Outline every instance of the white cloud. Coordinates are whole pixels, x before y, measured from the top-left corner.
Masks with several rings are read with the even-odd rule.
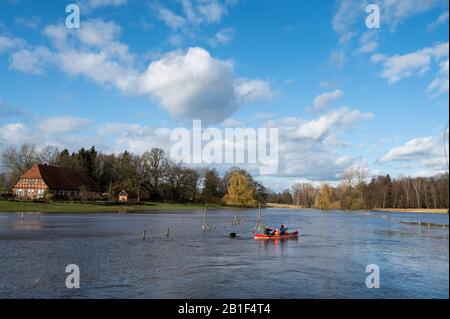
[[[265,123],[265,127],[277,127],[279,130],[279,169],[277,173],[278,177],[298,179],[307,179],[311,181],[334,181],[339,180],[340,176],[345,169],[354,165],[366,166],[363,158],[354,156],[350,156],[340,153],[341,147],[349,144],[340,138],[340,134],[349,131],[359,122],[372,118],[373,114],[365,113],[355,110],[351,111],[346,108],[341,108],[339,110],[327,113],[315,119],[309,120],[297,117],[288,117],[274,120],[270,120]]]
[[[167,128],[156,128],[149,126],[145,126],[137,124],[119,123],[107,123],[100,126],[96,133],[100,139],[104,141],[104,147],[106,152],[110,152],[119,153],[127,150],[137,154],[141,154],[155,147],[163,149],[168,152],[173,142],[170,139],[170,130]]]
[[[448,58],[449,42],[445,43],[438,43],[431,47],[428,47],[414,52],[401,55],[386,56],[380,55],[376,55],[372,56],[372,61],[382,63],[383,67],[381,77],[386,78],[390,84],[395,83],[404,78],[410,77],[418,74],[422,74],[429,70],[432,65],[433,61],[442,61],[442,59]],[[441,69],[440,74],[445,76],[445,63],[440,65]],[[435,85],[433,85],[433,89],[435,89]]]
[[[22,39],[5,35],[0,34],[0,53],[15,49],[22,46],[24,43],[24,41]]]
[[[88,125],[91,124],[91,120],[83,118],[71,116],[57,116],[51,117],[46,119],[39,124],[39,128],[43,131],[52,134],[58,133],[62,133],[75,132]]]
[[[356,53],[372,53],[379,47],[378,38],[379,30],[367,30],[364,19],[368,16],[364,9],[372,2],[367,0],[338,0],[335,9],[332,21],[333,28],[338,35],[340,43],[344,47],[339,50],[335,50],[332,54],[332,58],[337,62],[346,63],[344,58],[348,51],[353,50],[353,39],[359,39],[359,43],[356,49]],[[401,0],[381,0],[376,3],[380,6],[381,12],[381,30],[385,29],[394,32],[399,24],[408,19],[414,16],[428,12],[433,9],[440,7],[448,9],[448,0],[425,0],[421,1]],[[440,19],[441,22],[446,19],[444,14]]]
[[[370,62],[376,63],[380,62],[386,59],[386,55],[381,54],[377,53],[378,54],[373,54],[370,59],[372,61]]]
[[[325,116],[309,121],[298,117],[284,118],[264,122],[265,127],[279,127],[279,153],[280,157],[278,178],[305,178],[313,181],[338,180],[340,175],[347,167],[358,164],[363,165],[364,161],[360,158],[339,153],[339,146],[346,142],[335,143],[341,133],[351,130],[358,121],[364,120],[370,117],[358,111],[350,111],[346,109],[342,109],[337,117],[336,112],[331,112]],[[127,150],[140,155],[156,146],[169,151],[174,142],[170,140],[170,129],[127,123],[111,123],[92,125],[90,120],[72,116],[62,116],[43,119],[36,124],[28,125],[17,123],[0,126],[0,141],[3,146],[39,142],[39,146],[53,145],[74,150],[91,145],[95,145],[104,152],[111,152],[118,153]],[[321,126],[324,117],[330,118],[320,136],[316,135],[311,138],[299,138],[295,133],[300,129],[304,129],[311,123]],[[224,126],[248,126],[243,122],[230,119],[223,123]],[[243,164],[242,167],[257,175],[260,170],[255,164]],[[231,145],[231,141],[226,140],[224,145],[227,150]],[[221,164],[216,167],[222,171],[228,167]]]
[[[58,63],[60,68],[69,75],[76,76],[82,75],[102,85],[114,85],[119,88],[123,80],[132,72],[121,66],[117,61],[111,60],[109,56],[104,52],[95,53],[87,52],[68,51],[66,52],[62,52],[58,54]]]
[[[269,83],[263,80],[257,79],[239,79],[236,83],[236,89],[239,101],[244,104],[256,101],[269,101],[273,99],[276,95],[273,91]]]
[[[7,145],[18,145],[15,143],[26,143],[30,141],[31,137],[30,132],[24,124],[20,123],[11,123],[0,127],[0,143]]]
[[[258,100],[269,100],[275,97],[268,82],[257,79],[236,79],[234,73],[233,63],[213,58],[204,48],[191,48],[186,51],[176,51],[163,54],[151,63],[145,71],[141,71],[135,61],[136,57],[129,52],[128,46],[117,40],[120,33],[120,27],[113,23],[97,19],[83,21],[83,27],[75,32],[60,25],[51,25],[44,28],[44,33],[52,42],[55,48],[51,51],[44,47],[38,46],[16,52],[11,56],[10,67],[29,73],[42,73],[47,66],[53,65],[71,76],[83,76],[103,86],[116,88],[126,94],[143,95],[157,101],[172,116],[180,120],[202,119],[206,124],[220,123],[235,111],[240,105]]]
[[[171,28],[176,29],[177,29],[184,26],[186,22],[186,20],[182,17],[178,15],[177,15],[170,10],[162,7],[158,9],[158,16],[165,24]]]
[[[427,156],[431,153],[435,145],[433,145],[433,137],[425,137],[421,138],[412,139],[405,144],[401,146],[396,147],[392,149],[385,155],[380,159],[380,162],[383,163],[395,161],[409,161],[421,159],[422,157]]]
[[[222,16],[226,14],[226,5],[217,0],[181,0],[182,4],[183,10],[187,19],[190,23],[198,25],[203,24],[216,23],[220,22]]]
[[[332,21],[333,29],[339,34],[341,43],[346,43],[362,30],[366,30],[364,20],[367,15],[365,8],[372,2],[367,0],[338,0]],[[402,0],[381,0],[377,2],[381,9],[381,22],[383,26],[387,26],[391,31],[395,30],[396,26],[403,21],[416,15],[425,13],[435,8],[448,6],[448,0],[424,0],[420,1]]]
[[[41,22],[41,19],[37,16],[19,16],[21,17],[17,17],[14,19],[15,23],[21,26],[32,29],[37,29],[39,26]]]
[[[107,22],[97,19],[90,19],[83,22],[82,28],[75,32],[66,28],[62,25],[49,25],[44,30],[44,34],[51,40],[55,47],[54,51],[51,55],[42,55],[48,58],[47,64],[53,64],[71,76],[84,76],[100,84],[120,88],[127,79],[135,75],[134,65],[134,56],[129,53],[128,46],[118,41],[117,38],[120,34],[121,28],[113,22]],[[27,68],[22,68],[25,73]]]
[[[434,31],[435,30],[440,26],[448,22],[449,18],[449,12],[447,11],[445,11],[432,23],[428,26],[428,30],[430,31]]]
[[[127,3],[127,0],[81,0],[80,2],[81,6],[90,9],[95,9],[108,6],[119,6],[123,5]]]
[[[225,45],[229,43],[233,40],[233,37],[235,32],[234,28],[227,28],[221,30],[217,32],[213,38],[209,40],[210,45],[214,47],[221,45]]]
[[[423,0],[419,1],[401,0],[385,0],[381,3],[383,19],[391,28],[395,28],[398,24],[407,19],[419,14],[422,14],[429,11],[434,8],[441,6],[448,6],[448,0]]]
[[[321,111],[325,109],[334,101],[342,97],[343,93],[341,90],[337,89],[337,90],[329,92],[326,92],[321,94],[316,97],[315,98],[313,102],[313,107],[312,105],[314,111]]]
[[[17,117],[22,115],[22,112],[19,110],[15,108],[8,106],[0,99],[0,119],[5,119],[11,117]]]
[[[51,127],[37,124],[33,125],[27,125],[23,123],[13,123],[2,126],[0,124],[0,146],[16,146],[24,143],[35,144],[40,148],[45,146],[52,145],[62,148],[76,149],[92,145],[96,145],[101,148],[106,145],[99,135],[95,134],[86,134],[86,131],[77,130],[82,126],[76,126],[73,121],[61,117],[62,121],[50,118],[44,119],[42,123],[48,122],[49,124],[56,125]],[[71,124],[70,130],[60,126],[60,125]]]
[[[69,35],[69,29],[67,29],[64,25],[60,24],[61,25],[49,25],[44,28],[43,33],[46,36],[53,42],[53,45],[59,48],[63,48],[66,47],[67,42],[67,38]]]
[[[118,25],[111,21],[107,22],[97,19],[93,19],[83,22],[82,26],[75,33],[78,38],[82,44],[84,44],[96,47],[102,47],[107,46],[114,42],[120,33],[121,29]]]
[[[206,21],[211,22],[216,22],[214,23],[220,22],[221,19],[225,12],[225,9],[220,2],[216,1],[211,1],[209,2],[204,2],[204,4],[200,4],[198,7],[198,11],[200,14]]]
[[[347,58],[346,57],[346,52],[343,50],[333,50],[330,55],[328,62],[328,66],[332,68],[338,69],[343,67],[342,66],[345,64]]]
[[[343,129],[347,129],[353,125],[356,122],[363,119],[369,119],[373,118],[373,113],[363,113],[356,110],[350,111],[345,107],[336,110],[325,114],[319,117],[318,119],[309,121],[301,121],[293,133],[294,137],[302,139],[309,139],[316,140],[326,138],[332,136],[332,137]]]
[[[184,28],[188,26],[198,26],[219,23],[224,15],[227,14],[227,7],[230,3],[229,1],[209,0],[180,0],[181,6],[181,12],[177,13],[163,6],[155,6],[158,18],[162,21],[169,27],[173,29],[177,29]]]
[[[445,93],[449,93],[449,61],[448,59],[445,61],[440,63],[440,69],[437,77],[429,84],[428,88],[428,92],[431,92],[437,95]]]
[[[207,27],[214,24],[219,24],[224,16],[228,13],[228,8],[238,2],[235,0],[178,0],[179,8],[174,7],[170,8],[160,4],[156,4],[152,5],[156,17],[177,34],[170,34],[167,42],[176,47],[180,47],[182,43],[189,39],[198,42],[199,38],[202,38],[212,46],[216,47],[220,45],[224,45],[232,41],[234,33],[234,28],[227,28],[220,30],[210,39],[205,39],[205,35],[200,35],[203,26]]]
[[[356,21],[365,13],[364,9],[366,5],[365,1],[355,0],[342,0],[338,1],[332,21],[332,25],[334,30],[340,35],[340,43],[346,43],[356,34],[352,30]]]
[[[388,79],[389,84],[392,84],[406,77],[410,77],[416,73],[423,73],[428,70],[431,63],[431,57],[423,52],[414,52],[408,54],[402,55],[398,55],[387,57],[383,63],[384,68],[382,72],[382,77]]]
[[[241,127],[245,125],[244,122],[234,119],[230,118],[228,119],[227,119],[223,122],[223,126],[226,127]]]
[[[183,44],[184,40],[185,40],[183,36],[179,34],[173,34],[169,37],[168,41],[172,46],[177,47],[181,47]]]
[[[360,38],[360,45],[358,49],[357,50],[358,53],[371,53],[375,51],[378,47],[378,31],[376,30],[371,30],[373,31],[368,31],[363,34]]]
[[[137,93],[156,97],[162,107],[175,117],[183,120],[199,119],[203,120],[205,124],[218,123],[224,120],[236,110],[240,104],[251,102],[257,100],[271,99],[273,95],[270,86],[267,82],[260,80],[235,79],[234,75],[233,66],[230,62],[216,59],[211,56],[208,51],[198,47],[189,49],[186,53],[177,51],[166,54],[158,60],[151,63],[146,71],[130,83],[131,90],[137,88]]]
[[[148,94],[157,98],[162,106],[174,117],[190,120],[194,118],[201,119],[208,123],[214,123],[222,121],[236,110],[237,106],[234,90],[233,66],[229,63],[215,59],[205,50],[200,48],[190,48],[186,53],[180,52],[172,52],[165,55],[159,60],[151,63],[146,72],[138,78],[138,91],[142,94]]]
[[[50,64],[53,57],[52,53],[45,47],[41,46],[37,46],[30,50],[28,49],[23,49],[13,53],[10,59],[10,67],[14,69],[18,70],[22,72],[34,74],[42,74],[46,66]]]
[[[443,135],[438,135],[436,136],[431,136],[415,138],[410,140],[404,144],[393,148],[387,152],[384,156],[379,159],[379,163],[384,164],[399,165],[403,171],[406,169],[411,169],[417,171],[412,175],[421,176],[432,176],[447,170],[447,161],[444,154]],[[448,141],[447,143],[447,153],[448,151]]]

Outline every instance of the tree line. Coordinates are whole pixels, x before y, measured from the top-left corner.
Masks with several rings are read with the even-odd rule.
[[[70,152],[66,149],[61,150],[53,146],[48,146],[38,150],[34,145],[24,144],[19,147],[11,147],[4,150],[1,155],[0,184],[0,193],[7,193],[23,173],[37,163],[44,163],[57,166],[82,169],[95,180],[102,190],[104,199],[112,200],[123,189],[136,194],[138,201],[162,201],[181,202],[220,203],[232,206],[240,206],[253,207],[259,204],[274,203],[295,205],[306,208],[333,209],[348,209],[352,210],[380,208],[449,208],[449,172],[432,177],[399,177],[394,179],[387,175],[375,176],[368,180],[368,171],[363,168],[347,169],[343,174],[341,183],[336,186],[325,184],[318,186],[308,183],[298,183],[281,192],[274,192],[257,181],[246,171],[237,167],[231,168],[221,177],[216,169],[187,167],[180,162],[173,162],[162,149],[154,148],[138,156],[127,151],[118,154],[107,154],[97,151],[94,146],[88,149],[82,148],[76,152]]]
[[[119,154],[106,154],[97,151],[94,146],[88,149],[82,148],[76,152],[71,152],[66,149],[61,150],[53,146],[48,146],[40,150],[30,144],[24,144],[19,147],[11,147],[4,150],[1,155],[0,188],[3,192],[8,192],[21,175],[34,165],[45,163],[49,165],[80,169],[84,170],[101,188],[104,199],[113,200],[118,193],[124,188],[128,192],[136,194],[138,200],[180,202],[222,203],[232,206],[256,206],[258,202],[265,205],[270,191],[257,181],[246,171],[234,166],[221,177],[217,170],[209,168],[194,168],[188,167],[179,162],[172,161],[162,149],[154,148],[140,155],[136,155],[126,151]]]
[[[334,187],[329,184],[323,184],[317,187],[310,183],[298,183],[283,192],[269,195],[269,201],[285,204],[291,204],[306,208],[358,210],[362,209],[385,208],[449,208],[449,176],[448,172],[431,177],[411,177],[401,176],[394,179],[387,175],[374,176],[368,182],[368,171],[363,168],[353,168],[345,171],[340,184]]]

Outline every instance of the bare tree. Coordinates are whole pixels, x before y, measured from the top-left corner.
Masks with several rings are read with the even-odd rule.
[[[38,154],[39,162],[42,164],[55,165],[56,162],[60,153],[60,151],[58,147],[54,146],[45,146]]]
[[[359,168],[354,169],[354,176],[355,176],[358,189],[359,189],[360,199],[362,201],[364,196],[363,195],[365,183],[366,180],[368,175],[368,171],[366,168],[362,167],[357,167]]]
[[[420,198],[420,194],[422,186],[422,183],[420,178],[416,178],[412,180],[412,185],[416,195],[417,204],[417,208],[420,208],[421,206]]]
[[[142,161],[147,173],[149,178],[149,182],[155,193],[159,196],[160,192],[160,184],[163,177],[168,166],[168,161],[163,150],[158,148],[154,148],[149,152],[147,152],[142,155]]]
[[[409,178],[401,178],[401,184],[406,196],[406,203],[405,207],[408,208],[410,204],[410,189],[411,183]]]

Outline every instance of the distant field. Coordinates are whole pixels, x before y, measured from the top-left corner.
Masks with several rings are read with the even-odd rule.
[[[93,204],[65,202],[41,203],[24,202],[0,201],[0,212],[34,212],[57,213],[84,213],[107,212],[115,212],[124,211],[131,212],[160,211],[183,210],[187,210],[202,209],[203,207],[197,204],[173,203],[147,203],[144,205],[106,205],[91,203]],[[210,209],[215,209],[213,205]]]

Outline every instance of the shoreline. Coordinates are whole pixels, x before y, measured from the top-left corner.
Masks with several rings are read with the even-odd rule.
[[[108,205],[97,203],[58,202],[46,203],[25,202],[5,201],[0,199],[0,212],[5,213],[31,212],[50,213],[131,213],[147,213],[170,212],[187,212],[195,210],[203,210],[205,206],[200,204],[186,203],[173,203],[147,202],[144,204],[126,204]],[[413,208],[409,209],[397,208],[377,208],[364,210],[368,212],[395,213],[410,213],[433,214],[448,214],[448,209],[421,209]],[[293,205],[283,204],[267,203],[267,208],[310,211],[314,211],[316,209]],[[223,209],[241,211],[247,209],[243,208],[217,205],[208,205],[208,209],[213,211],[219,209]],[[331,209],[335,211],[353,212],[351,210]],[[316,210],[322,212],[327,212],[327,210]],[[356,213],[361,210],[355,210]]]
[[[365,211],[391,213],[414,213],[435,214],[447,214],[449,209],[428,209],[406,208],[408,209],[400,208],[375,208],[373,209],[354,210],[354,212],[361,211]],[[315,210],[314,208],[307,208],[299,206],[294,205],[286,204],[266,203],[268,208],[286,209],[309,210]],[[335,211],[339,211],[352,212],[352,210],[336,209],[325,210],[321,210],[317,209],[319,211],[327,212],[332,210]]]
[[[378,212],[395,213],[413,213],[434,214],[448,214],[448,209],[422,209],[412,208],[408,209],[398,208],[389,208],[381,209],[383,208],[379,208],[375,209],[371,209],[370,211]]]
[[[186,212],[204,209],[204,205],[187,203],[168,203],[150,202],[145,204],[117,205],[104,205],[96,203],[59,202],[47,203],[19,202],[9,201],[0,201],[0,212],[5,213],[77,213],[81,214],[86,213],[143,213]],[[208,210],[227,209],[237,209],[235,208],[217,205],[209,205]]]

